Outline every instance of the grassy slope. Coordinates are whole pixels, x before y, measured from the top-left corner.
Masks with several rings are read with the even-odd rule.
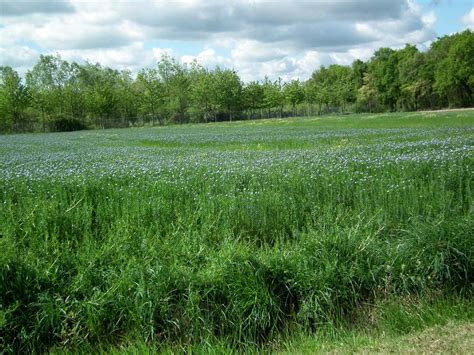
[[[248,344],[244,349],[246,353],[304,354],[325,353],[337,354],[358,353],[364,354],[373,353],[423,353],[468,354],[474,350],[474,308],[471,300],[456,296],[439,298],[435,300],[401,299],[384,300],[377,304],[365,305],[362,311],[366,316],[361,318],[361,323],[342,326],[322,325],[316,332],[308,334],[302,330],[273,339],[272,342],[259,346]],[[236,350],[225,341],[217,339],[203,339],[196,344],[173,344],[147,343],[139,340],[127,339],[119,345],[83,346],[75,350],[79,353],[99,352],[110,354],[131,353],[135,354],[156,353],[172,354],[176,353],[235,354],[241,353],[243,349]],[[51,353],[66,354],[63,348],[54,348]]]
[[[463,315],[466,322],[473,321],[472,313],[456,311],[456,303],[471,305],[473,260],[472,229],[472,145],[474,118],[471,112],[342,116],[308,119],[272,120],[215,124],[0,137],[0,190],[4,199],[0,209],[0,304],[0,344],[11,350],[30,350],[61,346],[66,349],[120,343],[127,339],[146,348],[158,342],[169,342],[172,349],[203,341],[196,349],[210,350],[204,342],[209,341],[212,349],[251,349],[256,343],[271,348],[273,343],[293,345],[291,340],[281,340],[284,334],[300,334],[328,329],[338,337],[353,331],[350,324],[364,319],[363,306],[392,298],[414,300],[408,307],[424,299],[440,300],[462,292],[458,301],[430,311],[430,304],[403,314],[397,334],[412,314],[446,314],[420,325],[421,329]],[[381,304],[389,320],[407,308]],[[368,327],[386,331],[392,322],[384,321]],[[301,350],[311,336],[296,343]]]
[[[311,336],[304,335],[283,343],[278,352],[283,354],[298,353],[332,353],[336,354],[349,353],[448,353],[452,354],[471,353],[474,349],[473,336],[473,302],[454,298],[449,298],[429,302],[410,300],[394,300],[380,304],[370,311],[371,320],[364,325],[342,328],[331,331],[324,331]]]
[[[425,330],[420,333],[399,338],[387,341],[381,341],[370,346],[357,348],[349,350],[361,353],[434,353],[451,354],[465,354],[474,352],[474,324],[470,323],[464,324],[449,323],[444,326],[436,326]],[[341,352],[348,353],[343,348]]]
[[[444,325],[436,325],[408,335],[398,336],[370,336],[361,334],[343,335],[337,340],[331,341],[318,341],[313,338],[309,339],[304,339],[299,343],[292,344],[289,350],[281,353],[295,354],[309,353],[354,354],[405,354],[409,353],[422,354],[466,354],[471,353],[474,349],[474,323],[449,322]]]

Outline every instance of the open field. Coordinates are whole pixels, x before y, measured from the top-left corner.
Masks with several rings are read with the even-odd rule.
[[[473,234],[474,112],[460,112],[338,116],[307,119],[269,120],[147,128],[0,136],[0,349],[15,351],[86,348],[95,345],[118,347],[129,342],[160,348],[223,344],[223,349],[243,349],[261,346],[279,350],[295,350],[290,340],[293,333],[311,337],[321,331],[347,329],[352,323],[363,328],[389,328],[395,319],[401,319],[397,331],[419,322],[418,330],[456,317],[472,323],[472,287],[474,280]],[[383,302],[402,299],[412,311],[401,314],[396,307]],[[410,314],[433,307],[429,321],[421,322],[423,315],[410,319]],[[430,305],[445,299],[454,299],[439,309]],[[385,305],[377,312],[367,305]],[[371,314],[383,315],[371,322]],[[417,308],[418,301],[429,306]]]

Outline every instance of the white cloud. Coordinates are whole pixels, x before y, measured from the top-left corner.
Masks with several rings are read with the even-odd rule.
[[[286,81],[293,79],[307,79],[315,69],[320,67],[323,64],[328,64],[330,60],[329,56],[315,51],[306,51],[302,56],[295,52],[281,58],[277,58],[266,61],[238,61],[233,59],[231,63],[235,63],[234,67],[237,69],[243,81],[262,80],[267,76],[273,80],[279,77]]]
[[[433,29],[437,19],[433,12],[424,13],[414,0],[355,0],[333,1],[282,0],[278,1],[254,0],[201,0],[174,1],[160,0],[116,1],[112,0],[92,1],[77,0],[63,1],[43,0],[39,1],[5,0],[8,11],[4,12],[0,29],[1,62],[17,67],[28,65],[40,53],[59,53],[67,60],[88,60],[119,68],[126,67],[133,70],[154,64],[165,53],[177,56],[183,62],[188,63],[195,59],[207,67],[218,65],[237,69],[244,80],[262,79],[266,73],[273,78],[307,78],[316,67],[332,63],[348,64],[356,58],[368,59],[374,50],[382,46],[401,47],[407,42],[421,44],[437,37]],[[196,53],[190,53],[186,48],[193,41],[203,48]],[[471,26],[474,9],[463,18],[467,26]],[[151,43],[157,43],[158,48],[152,48]],[[169,42],[178,43],[175,48]]]
[[[105,66],[109,66],[113,68],[122,69],[128,69],[134,72],[136,72],[143,67],[151,66],[154,65],[160,52],[156,47],[154,51],[147,50],[142,43],[138,42],[130,45],[116,48],[98,49],[88,49],[84,50],[68,49],[56,51],[64,59],[71,61],[82,62],[89,61],[93,63],[97,62]]]
[[[281,43],[264,43],[254,40],[243,39],[243,40],[235,41],[234,47],[231,51],[232,58],[239,62],[262,62],[269,61],[282,58],[286,56],[292,52]]]
[[[145,35],[140,26],[130,21],[124,20],[118,21],[112,24],[105,25],[90,17],[87,13],[82,12],[69,15],[59,16],[35,15],[27,16],[27,20],[20,21],[20,18],[10,18],[4,21],[4,27],[0,29],[0,34],[2,38],[7,38],[12,42],[20,40],[32,42],[45,49],[76,49],[107,48],[125,45],[135,41],[143,39]]]
[[[470,11],[465,15],[463,16],[462,21],[465,26],[469,29],[474,30],[474,7],[472,7]]]
[[[159,61],[162,57],[166,56],[170,56],[170,57],[174,56],[174,52],[172,48],[155,48],[157,47],[153,48],[152,49],[153,56],[156,61]]]
[[[8,65],[13,67],[21,74],[19,75],[24,75],[28,69],[29,69],[34,65],[40,54],[38,51],[27,46],[15,45],[6,48],[2,46],[0,48],[0,66]]]
[[[230,59],[223,56],[217,54],[213,48],[207,48],[202,51],[196,55],[184,55],[180,58],[182,63],[189,64],[195,61],[204,66],[204,67],[213,68],[217,66],[224,67],[232,67],[232,63]]]
[[[438,19],[434,11],[431,11],[427,13],[422,15],[422,17],[421,17],[424,24],[429,27],[433,27],[436,23]]]

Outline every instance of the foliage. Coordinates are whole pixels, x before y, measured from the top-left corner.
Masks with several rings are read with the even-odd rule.
[[[302,86],[299,80],[292,80],[291,82],[287,83],[285,83],[284,88],[284,95],[287,101],[291,104],[292,110],[292,115],[296,117],[296,106],[304,101],[304,91]]]
[[[320,67],[304,82],[297,79],[284,82],[281,77],[273,81],[268,75],[261,81],[243,83],[235,70],[224,68],[207,69],[196,62],[184,64],[169,56],[163,56],[153,67],[141,69],[135,77],[127,70],[118,71],[95,63],[69,63],[59,56],[42,55],[37,63],[26,74],[24,83],[12,68],[4,67],[0,98],[1,111],[0,132],[46,131],[62,120],[79,120],[84,127],[103,128],[174,123],[179,124],[191,122],[230,121],[237,119],[266,118],[355,111],[361,112],[408,111],[428,110],[449,107],[470,107],[474,105],[474,34],[471,29],[435,40],[428,51],[421,52],[412,44],[400,49],[380,48],[367,63],[356,59],[351,66],[333,65]]]
[[[0,130],[11,131],[22,131],[24,128],[24,113],[30,102],[30,94],[28,88],[23,84],[21,79],[18,75],[12,68],[7,66],[5,67],[1,66],[0,69]]]
[[[466,31],[462,33],[453,35],[449,40],[448,49],[444,57],[438,64],[440,69],[435,72],[435,87],[441,95],[445,95],[448,99],[450,106],[466,106],[474,104],[474,33],[470,31]]]
[[[372,75],[368,73],[364,73],[363,82],[362,86],[358,90],[357,96],[357,100],[358,104],[363,106],[363,109],[359,111],[372,112],[377,109],[378,103],[378,92],[373,79]]]
[[[254,118],[255,111],[260,111],[260,116],[262,116],[262,110],[264,106],[264,102],[265,94],[263,86],[259,82],[253,81],[246,85],[243,89],[243,97],[244,105],[250,112],[250,118]]]
[[[215,92],[216,98],[220,111],[227,112],[229,121],[232,121],[233,115],[234,112],[239,110],[241,105],[242,93],[242,84],[240,79],[234,70],[224,69],[220,69],[219,67],[215,70],[214,77],[216,87]]]
[[[190,95],[192,104],[191,109],[192,116],[194,116],[192,120],[196,122],[208,122],[211,120],[216,121],[217,117],[216,117],[218,110],[217,93],[218,89],[216,80],[215,79],[215,73],[204,68],[195,63],[191,71],[192,82]]]
[[[283,88],[283,83],[281,78],[278,78],[278,80],[272,81],[267,77],[266,77],[262,85],[263,87],[263,95],[264,93],[263,101],[263,105],[267,109],[269,113],[269,117],[271,117],[271,109],[277,109],[277,113],[278,117],[282,118],[283,102],[284,104],[283,97],[284,99]]]

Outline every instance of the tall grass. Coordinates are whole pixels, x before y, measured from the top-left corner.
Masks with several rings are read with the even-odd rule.
[[[241,131],[257,129],[253,126],[223,125],[225,134],[216,139],[216,126],[194,127],[184,138],[179,128],[75,133],[62,135],[6,137],[0,169],[4,174],[0,181],[0,348],[13,352],[43,350],[53,347],[69,349],[100,344],[116,345],[131,337],[144,344],[194,344],[210,338],[225,349],[264,345],[285,334],[302,331],[309,332],[358,320],[363,306],[384,299],[462,294],[470,300],[474,279],[472,197],[472,128],[454,129],[425,126],[394,131],[377,128],[344,128],[335,117],[335,128],[288,122],[289,136],[283,144],[279,134],[286,130],[279,121],[259,129],[259,134],[225,150],[226,142],[235,142]],[[200,144],[186,148],[142,145],[150,141],[183,141],[182,146]],[[105,138],[107,142],[87,156],[90,142]],[[411,117],[421,125],[424,117]],[[470,126],[472,119],[462,118]],[[304,149],[296,149],[298,140]]]

